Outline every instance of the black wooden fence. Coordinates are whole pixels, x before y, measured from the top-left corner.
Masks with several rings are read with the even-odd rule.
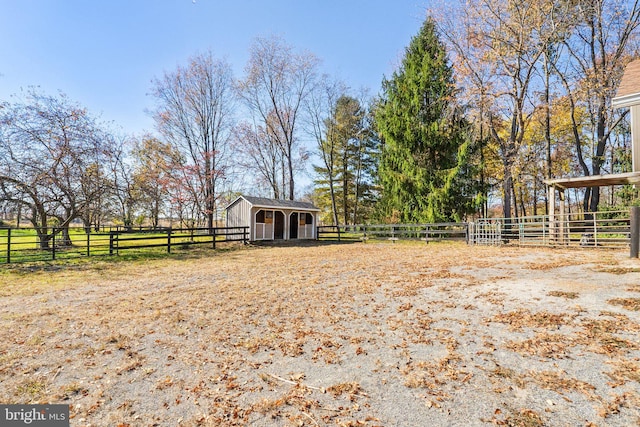
[[[70,228],[66,229],[50,228],[40,236],[34,228],[0,228],[0,263],[9,263],[63,259],[108,255],[117,255],[125,251],[129,253],[147,251],[155,249],[170,253],[176,249],[184,249],[196,246],[202,246],[216,249],[217,245],[238,242],[247,244],[249,236],[249,227],[183,228],[115,228],[96,232],[82,228]]]

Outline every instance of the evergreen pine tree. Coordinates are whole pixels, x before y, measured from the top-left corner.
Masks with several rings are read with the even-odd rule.
[[[325,137],[320,143],[320,155],[323,160],[323,165],[314,165],[314,170],[318,178],[315,180],[314,201],[326,213],[322,220],[326,223],[353,224],[367,220],[371,209],[373,185],[372,179],[374,159],[377,148],[376,140],[370,128],[369,112],[359,100],[347,95],[342,95],[337,99],[323,125]]]
[[[453,71],[449,64],[445,46],[440,42],[434,21],[428,17],[418,33],[410,42],[400,67],[389,80],[383,80],[383,92],[375,116],[376,128],[382,139],[383,145],[379,168],[379,178],[382,192],[379,207],[381,218],[391,222],[438,222],[460,220],[474,209],[474,186],[468,175],[474,171],[467,162],[469,155],[468,125],[456,107]]]

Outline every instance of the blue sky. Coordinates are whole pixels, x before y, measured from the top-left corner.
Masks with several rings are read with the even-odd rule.
[[[378,94],[383,75],[389,76],[399,61],[412,36],[416,34],[425,16],[426,1],[412,0],[181,0],[0,0],[0,100],[7,100],[23,88],[39,86],[43,92],[53,94],[60,90],[106,121],[112,121],[125,132],[139,134],[146,130],[153,131],[153,122],[145,111],[153,106],[153,100],[149,95],[152,79],[185,63],[190,56],[210,49],[217,58],[225,58],[233,66],[237,79],[242,76],[250,45],[255,37],[277,35],[296,48],[313,52],[323,61],[322,71],[343,79],[351,88],[369,87],[371,94]]]

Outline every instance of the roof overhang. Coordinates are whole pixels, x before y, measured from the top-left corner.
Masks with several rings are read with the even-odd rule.
[[[640,93],[637,93],[619,97],[617,97],[612,99],[612,108],[620,108],[631,107],[636,105],[640,105]]]
[[[632,172],[628,173],[603,175],[598,175],[582,177],[565,178],[557,179],[544,180],[544,182],[547,186],[554,187],[561,189],[589,187],[594,187],[615,185],[640,184],[640,172]]]
[[[278,205],[260,204],[256,204],[249,202],[253,208],[258,208],[262,209],[285,210],[303,211],[316,212],[320,212],[320,208],[314,208],[299,206],[286,206]]]
[[[228,209],[235,204],[240,200],[245,200],[251,207],[264,209],[283,210],[305,211],[312,212],[321,212],[321,209],[315,207],[303,206],[296,203],[292,201],[288,202],[285,201],[280,204],[276,203],[272,204],[268,203],[257,203],[252,201],[248,199],[244,196],[240,195],[232,202],[228,204],[225,208],[225,210]]]

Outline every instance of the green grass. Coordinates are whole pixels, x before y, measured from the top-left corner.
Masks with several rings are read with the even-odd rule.
[[[120,233],[114,237],[113,245],[110,250],[110,237],[108,233],[89,233],[89,245],[87,249],[87,235],[82,228],[73,228],[68,231],[71,242],[71,246],[61,246],[61,234],[56,235],[55,250],[52,250],[54,241],[50,241],[49,248],[41,249],[37,234],[34,229],[11,229],[10,252],[8,252],[8,229],[0,229],[0,264],[7,264],[7,255],[10,255],[11,263],[63,260],[110,255],[126,255],[130,257],[146,257],[158,252],[163,253],[169,252],[166,246],[168,240],[166,232],[144,232]],[[171,235],[171,252],[190,250],[197,248],[211,248],[213,244],[209,235],[187,232],[175,233]],[[224,236],[217,236],[216,242],[224,242]]]

